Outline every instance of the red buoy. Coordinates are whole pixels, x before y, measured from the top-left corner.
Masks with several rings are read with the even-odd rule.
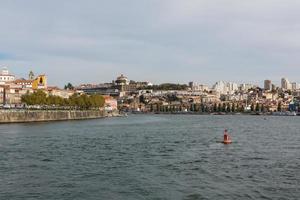
[[[227,129],[225,129],[224,132],[224,136],[223,143],[226,144],[231,144],[232,142],[232,141],[229,135],[228,134]]]

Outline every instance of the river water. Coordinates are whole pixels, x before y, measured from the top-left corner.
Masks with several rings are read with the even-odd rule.
[[[118,200],[165,199],[300,199],[300,117],[228,116],[170,115],[134,115],[123,118],[111,118],[81,121],[0,125],[0,199],[6,200],[27,199],[45,199],[49,200],[70,199],[114,199]],[[218,142],[222,139],[226,127],[233,139],[233,145],[224,145]]]

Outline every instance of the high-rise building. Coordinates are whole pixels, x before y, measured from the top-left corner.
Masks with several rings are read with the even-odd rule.
[[[189,82],[189,86],[192,90],[195,84],[194,83],[194,82]]]
[[[276,89],[276,85],[274,84],[272,84],[272,91],[275,91]]]
[[[284,78],[282,78],[281,81],[281,88],[285,90],[293,89],[292,88],[292,86],[288,79]]]
[[[253,88],[256,87],[252,84],[244,83],[242,84],[240,84],[239,89],[242,91],[248,91],[248,90]]]
[[[218,82],[214,84],[213,89],[217,92],[221,94],[231,94],[238,90],[238,85],[236,83],[221,81]]]
[[[264,89],[267,90],[271,90],[272,88],[272,84],[271,80],[265,80],[264,83]]]
[[[295,82],[293,82],[292,85],[292,89],[293,91],[298,89],[298,84]]]

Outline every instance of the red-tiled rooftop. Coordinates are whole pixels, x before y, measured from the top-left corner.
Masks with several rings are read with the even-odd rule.
[[[20,83],[33,83],[33,80],[32,80],[18,79],[14,81],[13,82],[17,84]]]

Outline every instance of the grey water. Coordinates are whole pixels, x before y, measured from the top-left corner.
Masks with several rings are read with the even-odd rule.
[[[93,120],[44,123],[13,124],[0,125],[0,200],[35,199],[60,200],[58,199],[114,199],[118,200],[163,199],[293,199],[299,199],[300,193],[300,117],[230,116],[170,115],[131,115],[123,118],[110,118]],[[225,145],[221,142],[224,128],[228,129],[233,141],[232,145]]]

